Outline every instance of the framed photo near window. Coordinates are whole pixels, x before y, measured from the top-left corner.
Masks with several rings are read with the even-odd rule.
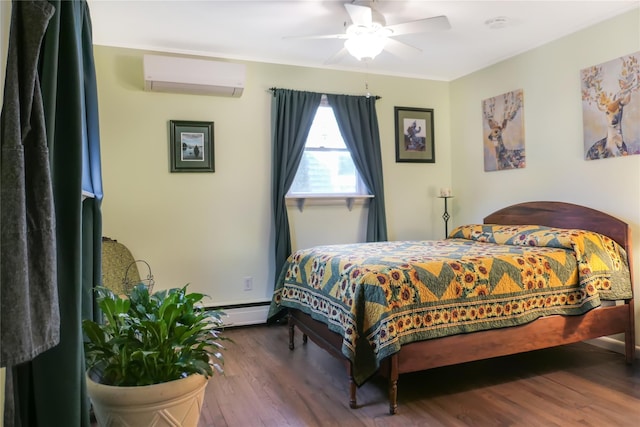
[[[434,116],[433,109],[402,107],[394,107],[395,119],[396,162],[435,163],[434,130]]]
[[[186,121],[182,121],[170,120],[170,172],[214,172],[214,136],[213,132],[214,126],[214,122]]]

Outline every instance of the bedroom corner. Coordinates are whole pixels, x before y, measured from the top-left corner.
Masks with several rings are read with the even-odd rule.
[[[457,190],[458,213],[453,225],[481,220],[480,214],[505,204],[531,200],[555,200],[580,204],[605,211],[630,224],[632,232],[635,296],[640,295],[640,230],[640,191],[637,185],[640,180],[640,156],[634,155],[590,161],[585,160],[580,70],[640,52],[640,8],[630,11],[451,82],[451,103],[455,108],[456,119],[469,125],[452,127],[452,152],[461,153],[452,164],[453,185]],[[524,128],[527,147],[526,168],[486,172],[482,169],[483,147],[482,100],[517,89],[523,89],[526,114]],[[640,105],[640,92],[636,91],[632,96],[633,109]],[[640,342],[638,322],[640,314],[636,303],[636,342]],[[620,340],[611,340],[617,345],[620,351]],[[626,137],[632,138],[632,133],[625,133]]]

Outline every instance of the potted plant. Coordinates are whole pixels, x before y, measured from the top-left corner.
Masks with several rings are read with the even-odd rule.
[[[223,357],[220,351],[224,349],[220,341],[227,339],[220,334],[223,313],[218,310],[204,310],[201,305],[204,294],[187,292],[187,286],[150,293],[147,286],[141,283],[132,288],[127,296],[120,296],[103,287],[96,289],[98,305],[104,316],[104,322],[100,323],[85,319],[82,326],[86,336],[85,351],[87,362],[87,388],[98,422],[101,426],[143,426],[156,425],[159,420],[165,420],[170,425],[197,426],[207,380],[214,372],[223,373]]]

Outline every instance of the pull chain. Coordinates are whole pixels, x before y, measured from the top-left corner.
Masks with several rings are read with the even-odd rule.
[[[370,98],[371,94],[370,94],[368,81],[369,73],[369,66],[368,62],[365,62],[366,69],[365,78],[365,83],[366,97],[369,98]]]

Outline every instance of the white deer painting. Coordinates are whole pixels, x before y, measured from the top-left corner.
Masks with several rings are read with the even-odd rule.
[[[485,171],[525,168],[526,163],[524,135],[523,90],[519,89],[494,97],[482,101],[484,141],[484,167]]]
[[[585,160],[591,160],[640,154],[640,51],[608,62],[581,70],[584,140]]]

